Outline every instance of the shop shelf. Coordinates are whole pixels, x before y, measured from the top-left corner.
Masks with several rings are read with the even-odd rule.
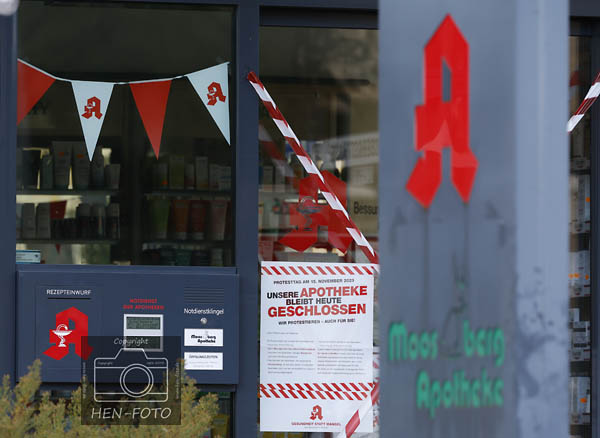
[[[58,244],[62,245],[89,244],[97,244],[114,245],[118,243],[118,240],[106,239],[17,239],[16,243],[23,244],[31,245],[42,244]]]
[[[63,196],[67,195],[72,196],[85,196],[89,195],[108,196],[113,196],[118,195],[119,191],[118,190],[100,189],[79,190],[71,189],[53,189],[49,190],[27,189],[21,189],[16,192],[17,195],[34,196],[48,195],[59,196]]]
[[[157,189],[144,193],[144,196],[160,196],[179,197],[177,196],[196,197],[207,198],[212,199],[222,197],[231,197],[231,191],[221,191],[217,190],[213,191],[209,190],[177,190],[167,189],[161,190]]]
[[[232,244],[232,240],[227,239],[223,240],[200,240],[196,241],[192,240],[149,240],[143,242],[143,250],[151,246],[204,246],[202,245],[208,246],[227,245],[227,246]]]

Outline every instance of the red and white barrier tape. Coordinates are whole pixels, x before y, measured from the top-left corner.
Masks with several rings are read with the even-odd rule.
[[[376,382],[368,398],[364,400],[364,401],[360,407],[352,416],[346,425],[343,431],[338,434],[336,438],[350,438],[356,430],[370,410],[378,403],[379,395],[379,382]]]
[[[293,171],[279,150],[276,143],[273,140],[266,129],[259,123],[259,130],[258,135],[259,141],[263,147],[263,150],[267,152],[271,159],[278,172],[284,177],[293,177],[294,175]]]
[[[284,384],[260,384],[259,396],[266,398],[306,399],[339,400],[363,400],[367,398],[374,385],[373,383],[367,383],[357,382],[355,383],[323,383],[319,384],[315,383],[311,384],[306,383]]]
[[[268,275],[295,275],[299,276],[306,275],[314,276],[347,275],[373,275],[379,271],[379,266],[374,264],[335,264],[330,263],[326,264],[316,264],[312,265],[308,264],[299,265],[295,266],[291,264],[272,265],[268,266],[262,266],[262,273]]]
[[[567,132],[572,132],[575,127],[584,116],[587,111],[592,105],[596,100],[600,94],[600,72],[596,77],[593,83],[585,97],[573,116],[569,120],[567,126]]]
[[[319,189],[329,205],[335,213],[357,245],[362,251],[370,262],[378,264],[378,256],[365,237],[360,231],[340,201],[331,187],[327,183],[319,170],[301,145],[299,140],[262,83],[254,72],[250,72],[247,77],[250,83],[253,87],[279,130],[291,146],[298,159],[308,174],[316,178]]]

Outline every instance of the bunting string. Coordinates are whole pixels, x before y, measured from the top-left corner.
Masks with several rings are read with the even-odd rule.
[[[160,82],[171,81],[177,79],[182,79],[193,73],[184,74],[171,77],[162,78],[146,80],[130,81],[119,82],[99,81],[93,81],[96,82],[109,83],[115,85],[122,85],[137,84],[155,82]],[[51,78],[55,80],[66,82],[72,82],[75,80],[60,77],[52,74],[41,69],[21,59],[18,59],[18,62],[23,64]],[[224,63],[226,66],[229,63]]]
[[[159,154],[167,102],[172,80],[187,78],[229,145],[230,143],[229,110],[228,62],[190,73],[164,78],[145,80],[112,82],[71,80],[54,75],[18,58],[18,85],[17,124],[19,124],[56,80],[71,83],[89,158],[93,156],[113,90],[115,85],[129,85],[141,118],[157,159]]]

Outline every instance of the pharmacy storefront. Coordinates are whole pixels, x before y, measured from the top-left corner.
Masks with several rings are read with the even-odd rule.
[[[378,57],[377,5],[376,1],[336,2],[180,1],[176,2],[49,2],[21,0],[15,15],[1,17],[1,108],[2,144],[5,181],[0,210],[7,227],[2,236],[2,350],[0,371],[19,377],[36,358],[42,359],[42,384],[61,395],[82,378],[82,362],[99,382],[111,363],[118,369],[131,348],[148,339],[145,350],[149,360],[161,353],[158,370],[183,357],[185,373],[197,380],[201,391],[219,394],[219,413],[208,436],[319,437],[341,428],[372,391],[377,348],[376,301],[378,226]],[[287,349],[283,337],[313,337],[319,332],[331,355],[310,358],[326,369],[317,380],[295,360],[266,356],[266,343]],[[263,385],[317,384],[293,394],[310,398],[287,423],[275,421],[287,392],[260,391],[260,367],[264,370]],[[313,297],[301,297],[303,288],[281,283],[284,279],[262,278],[265,302],[261,293],[261,263],[273,262],[273,272],[292,266],[285,281],[316,280]],[[248,78],[251,71],[293,129],[295,140],[286,139]],[[295,147],[300,147],[327,183],[339,204],[328,203]],[[122,349],[103,351],[95,336],[122,336]],[[350,400],[329,383],[355,383]],[[261,301],[272,327],[263,318],[266,342],[259,344]],[[378,420],[376,412],[359,430],[371,433]],[[349,343],[339,352],[331,344],[341,338]],[[103,401],[110,393],[102,388],[94,401]],[[342,353],[352,362],[336,366]],[[298,304],[288,317],[289,299]],[[354,225],[351,235],[344,226],[350,219]],[[320,326],[298,322],[321,320]],[[358,332],[360,344],[349,342]],[[351,277],[345,267],[358,268]],[[338,204],[347,212],[342,221]],[[267,415],[258,415],[261,402]]]
[[[524,345],[521,320],[508,310],[515,302],[516,243],[515,196],[488,198],[483,193],[507,186],[506,174],[516,175],[514,153],[500,147],[523,138],[515,121],[489,122],[494,108],[484,105],[485,65],[494,50],[506,62],[496,75],[506,90],[518,90],[517,67],[530,72],[513,50],[516,39],[501,43],[485,31],[504,22],[514,26],[515,38],[532,39],[516,16],[545,26],[556,17],[561,67],[551,79],[565,88],[554,98],[567,100],[566,70],[569,65],[569,112],[574,113],[600,69],[595,5],[572,1],[569,44],[566,4],[546,21],[536,21],[525,8],[512,10],[485,1],[471,16],[454,1],[444,9],[434,0],[412,11],[388,1],[359,0],[61,1],[22,0],[0,2],[8,5],[0,19],[0,167],[4,187],[0,192],[0,288],[3,300],[0,310],[0,372],[20,378],[35,359],[41,359],[43,387],[65,395],[83,378],[94,379],[94,403],[112,402],[111,378],[119,382],[117,395],[167,404],[177,389],[164,380],[165,390],[136,391],[140,383],[183,372],[196,380],[200,391],[218,394],[219,412],[206,437],[318,438],[398,436],[398,431],[433,436],[455,420],[482,413],[480,423],[446,436],[481,436],[483,428],[517,416],[515,376],[526,376],[515,367],[519,345]],[[559,255],[545,269],[565,276],[554,283],[564,288],[545,303],[550,308],[521,308],[529,315],[546,314],[552,321],[548,334],[565,354],[553,362],[566,388],[555,397],[565,416],[564,436],[596,436],[593,330],[596,316],[594,250],[596,112],[590,111],[570,136],[570,180],[565,173],[546,188],[571,196],[571,216],[558,217],[548,230],[565,229],[552,251]],[[432,134],[439,144],[430,151],[424,139],[436,129],[420,128],[429,100],[456,106],[459,122]],[[451,167],[448,146],[455,128],[472,140]],[[462,408],[484,402],[472,394],[475,380],[486,385],[485,405],[476,411]],[[476,298],[473,290],[494,283],[496,301]],[[503,113],[515,112],[517,100],[495,93]],[[451,379],[472,389],[465,397],[444,388]],[[485,151],[485,134],[497,140],[496,155]],[[507,263],[494,266],[482,254],[486,250]],[[566,103],[554,109],[567,124]],[[512,425],[496,430],[519,437]],[[552,144],[568,139],[562,129]],[[559,160],[547,168],[561,169]]]

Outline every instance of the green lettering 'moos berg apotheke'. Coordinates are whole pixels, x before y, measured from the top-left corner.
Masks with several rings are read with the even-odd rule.
[[[416,384],[416,401],[418,409],[426,409],[433,419],[438,408],[465,407],[479,408],[484,407],[502,406],[504,382],[501,378],[489,377],[486,369],[482,368],[480,376],[473,378],[468,378],[463,370],[455,370],[450,378],[443,380],[431,379],[427,371],[423,370],[418,373]],[[388,334],[388,357],[390,361],[417,360],[433,360],[438,359],[438,341],[439,337],[437,331],[409,332],[403,323],[391,323]],[[492,358],[496,368],[502,366],[505,356],[505,340],[503,331],[499,328],[492,328],[472,330],[467,320],[463,321],[462,340],[464,358],[468,359],[483,358]]]

